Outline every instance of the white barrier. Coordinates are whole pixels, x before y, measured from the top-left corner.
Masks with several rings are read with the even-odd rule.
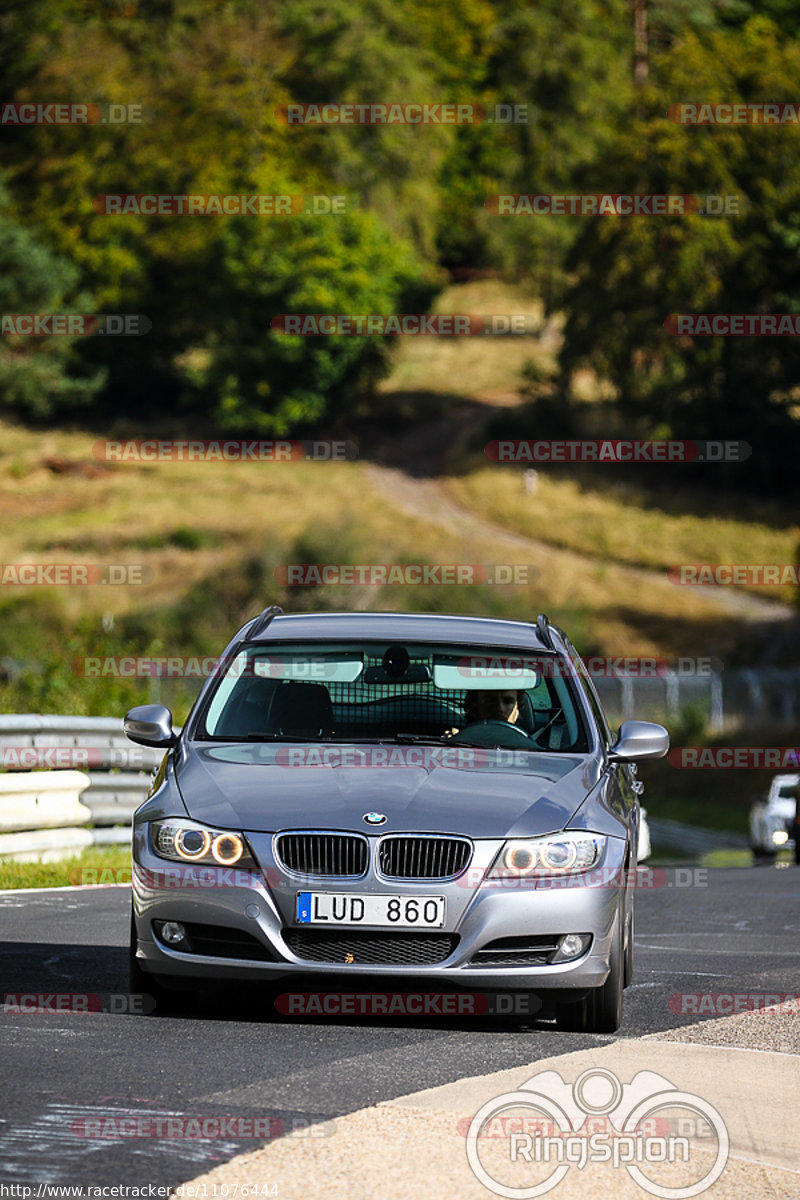
[[[94,841],[91,832],[80,827],[91,821],[92,811],[80,800],[89,785],[89,777],[80,771],[65,770],[26,773],[10,772],[0,776],[0,856],[20,861],[63,857],[65,852],[78,852]]]
[[[31,862],[56,861],[78,855],[93,845],[95,840],[91,830],[79,828],[35,830],[15,833],[0,834],[0,860],[6,861]]]
[[[56,765],[70,765],[82,769],[119,769],[151,771],[158,767],[163,756],[163,750],[133,744],[124,735],[122,718],[113,717],[81,717],[64,715],[2,714],[0,718],[0,766],[28,769],[38,766],[46,768]],[[63,764],[47,762],[47,752],[52,751],[54,756],[59,749],[76,751],[73,755],[63,754]],[[30,753],[26,758],[24,751],[40,750],[38,758]]]
[[[146,800],[150,784],[150,776],[145,774],[108,772],[104,773],[93,771],[89,773],[90,785],[83,797],[83,803],[90,809],[92,821],[95,826],[102,827],[114,826],[122,824],[130,826],[134,811]],[[126,836],[131,837],[129,828]]]
[[[87,717],[45,714],[2,714],[0,718],[0,766],[16,775],[24,771],[55,770],[62,775],[69,767],[88,772],[89,784],[81,800],[90,811],[90,820],[97,829],[123,824],[129,827],[135,809],[146,799],[152,773],[160,764],[164,750],[132,744],[124,734],[122,718],[113,717]],[[110,841],[108,837],[95,836],[95,840]]]
[[[80,801],[81,794],[89,787],[89,777],[81,772],[71,770],[24,773],[13,772],[0,776],[0,833],[83,825],[91,820],[91,810]]]
[[[147,797],[153,772],[160,764],[165,751],[131,743],[125,736],[122,718],[41,714],[0,714],[0,779],[0,858],[43,861],[78,853],[88,845],[130,842],[132,814]],[[94,829],[83,828],[89,822]]]

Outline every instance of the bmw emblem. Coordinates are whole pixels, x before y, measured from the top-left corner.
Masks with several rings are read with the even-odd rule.
[[[379,812],[371,811],[363,815],[363,820],[370,825],[382,825],[387,819],[385,815]]]

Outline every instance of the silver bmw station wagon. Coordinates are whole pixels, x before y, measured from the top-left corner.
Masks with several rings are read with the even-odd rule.
[[[534,624],[461,616],[342,613],[285,615],[273,606],[243,626],[223,652],[180,733],[163,705],[138,706],[125,716],[125,730],[131,741],[167,750],[147,799],[134,815],[131,990],[150,994],[157,1007],[204,982],[260,981],[274,987],[347,985],[376,990],[398,981],[442,992],[526,993],[537,1001],[537,1012],[566,1029],[611,1032],[621,1025],[623,992],[633,973],[633,908],[640,816],[635,761],[666,754],[669,734],[659,725],[627,720],[613,736],[584,665],[565,634],[541,614]]]

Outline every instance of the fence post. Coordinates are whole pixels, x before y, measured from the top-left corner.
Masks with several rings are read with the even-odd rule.
[[[721,733],[724,726],[722,679],[720,673],[712,672],[710,679],[710,713],[709,726],[712,733]]]

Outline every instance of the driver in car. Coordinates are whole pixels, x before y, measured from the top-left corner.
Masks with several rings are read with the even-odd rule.
[[[465,721],[463,728],[475,722],[487,720],[506,721],[515,725],[519,716],[519,707],[518,692],[511,690],[479,690],[468,692],[464,703]],[[456,726],[447,730],[444,736],[451,737],[460,731]]]
[[[484,720],[499,720],[516,723],[519,716],[519,705],[518,692],[511,690],[468,691],[465,701],[465,715],[467,724]]]

